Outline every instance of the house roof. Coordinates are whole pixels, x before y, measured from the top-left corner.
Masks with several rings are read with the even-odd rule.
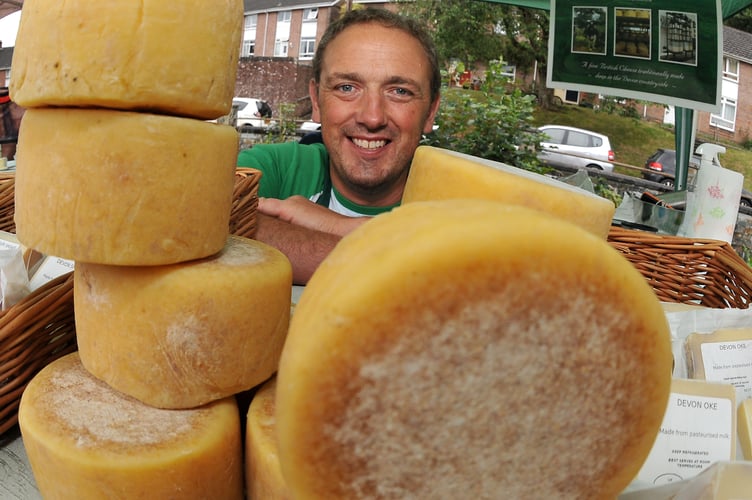
[[[727,26],[723,26],[723,50],[724,54],[731,56],[739,60],[752,64],[752,34]]]

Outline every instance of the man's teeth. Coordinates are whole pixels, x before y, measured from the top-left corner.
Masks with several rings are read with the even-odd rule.
[[[386,141],[384,140],[371,141],[359,139],[353,139],[354,144],[361,148],[372,149],[376,149],[382,147],[386,144]]]

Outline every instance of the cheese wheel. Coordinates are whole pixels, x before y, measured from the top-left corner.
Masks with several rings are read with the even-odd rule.
[[[739,405],[737,418],[738,426],[738,433],[740,446],[744,460],[752,461],[752,399],[746,399]]]
[[[93,2],[89,0],[27,0],[24,4],[13,56],[10,92],[14,101],[24,107],[58,106],[73,107],[96,107],[155,111],[173,115],[212,119],[229,113],[234,92],[243,21],[243,2],[239,0],[216,0],[209,4],[201,0],[182,0],[177,2],[116,0]]]
[[[510,204],[526,206],[577,224],[606,240],[616,208],[612,202],[587,191],[541,175],[497,162],[444,149],[420,145],[415,153],[401,203],[459,198],[477,198],[495,200]]]
[[[234,397],[191,410],[162,410],[147,406],[114,390],[94,377],[83,368],[76,352],[53,361],[35,376],[24,391],[20,404],[19,422],[25,448],[39,491],[45,499],[133,499],[138,498],[173,499],[243,499],[242,450],[238,409]]]
[[[275,248],[254,240],[231,236],[222,252],[210,258],[167,266],[133,267],[77,263],[74,276],[74,304],[78,345],[83,364],[93,374],[117,389],[150,405],[165,408],[189,408],[250,389],[270,377],[276,370],[289,323],[292,274],[290,262]]]
[[[245,448],[245,463],[246,485],[248,498],[256,500],[288,500],[292,498],[286,486],[281,472],[276,438],[275,405],[276,376],[262,385],[253,397],[247,413],[247,418]]]
[[[25,245],[47,254],[72,260],[117,265],[161,265],[210,256],[223,248],[228,233],[239,135],[234,128],[193,119],[108,110],[27,109],[21,127],[17,151],[17,168],[15,188],[15,220],[18,239]]]
[[[293,498],[498,498],[501,491],[505,498],[614,498],[636,474],[656,437],[669,396],[672,360],[669,329],[659,301],[639,272],[605,241],[574,225],[527,208],[485,200],[460,199],[410,203],[374,218],[344,238],[317,269],[302,294],[292,318],[277,377],[276,418],[281,469]]]

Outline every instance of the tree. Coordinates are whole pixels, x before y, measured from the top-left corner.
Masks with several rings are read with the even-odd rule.
[[[401,13],[425,21],[431,29],[440,59],[447,66],[451,60],[459,60],[468,68],[473,68],[478,61],[484,62],[500,57],[503,41],[494,30],[498,17],[499,5],[485,2],[454,0],[398,0]]]
[[[725,20],[724,24],[730,27],[738,29],[745,32],[752,33],[752,7],[747,7],[735,15]]]

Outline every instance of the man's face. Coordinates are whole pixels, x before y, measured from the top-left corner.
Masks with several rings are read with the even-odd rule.
[[[323,59],[319,87],[311,83],[311,94],[313,105],[313,119],[321,123],[323,138],[329,152],[333,169],[332,182],[337,189],[358,204],[390,204],[399,201],[413,154],[423,133],[430,133],[439,101],[431,102],[430,87],[431,71],[428,60],[419,42],[400,30],[370,23],[351,26],[338,35],[328,46]]]

